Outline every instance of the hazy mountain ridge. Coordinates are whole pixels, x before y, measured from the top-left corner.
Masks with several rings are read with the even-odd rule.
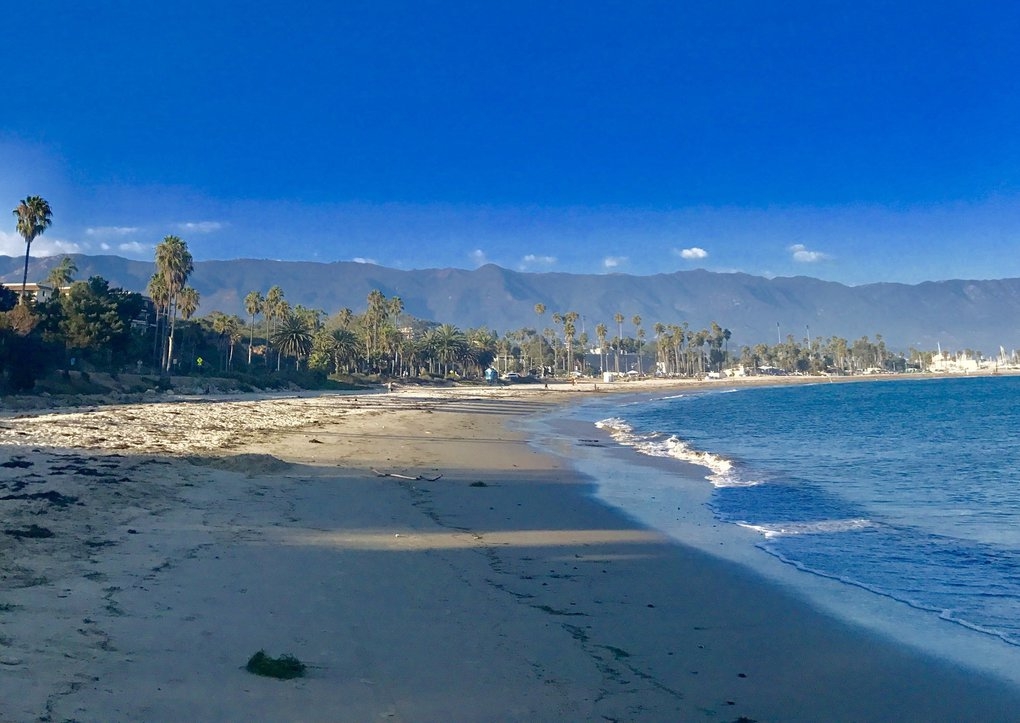
[[[1009,349],[1020,346],[1020,279],[939,281],[916,284],[878,283],[853,287],[803,276],[767,279],[742,273],[720,273],[697,270],[643,276],[516,272],[489,264],[473,270],[447,268],[408,271],[352,262],[293,262],[241,259],[197,262],[189,283],[201,293],[200,316],[215,310],[246,316],[242,301],[249,291],[281,286],[289,303],[322,309],[331,315],[345,306],[360,312],[371,289],[402,298],[408,314],[465,327],[486,326],[502,332],[522,327],[551,328],[553,312],[576,311],[583,316],[577,325],[595,339],[595,325],[605,322],[612,337],[617,333],[614,314],[624,314],[623,334],[634,335],[633,316],[639,314],[649,339],[655,323],[688,323],[693,330],[706,327],[714,321],[732,331],[734,345],[773,343],[791,333],[796,339],[841,336],[851,340],[880,333],[892,349],[974,348],[992,355],[1001,345]],[[114,256],[73,255],[80,280],[97,274],[119,287],[143,293],[155,265]],[[20,283],[25,257],[0,257],[0,279]],[[30,260],[29,281],[41,281],[62,257],[44,257]],[[538,302],[548,307],[540,319],[533,309]]]

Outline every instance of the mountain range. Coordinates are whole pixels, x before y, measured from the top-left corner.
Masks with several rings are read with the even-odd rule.
[[[483,326],[501,333],[523,327],[539,329],[553,326],[551,314],[574,311],[581,315],[576,326],[594,340],[596,324],[606,323],[611,338],[619,332],[613,316],[624,314],[623,335],[634,336],[633,316],[640,316],[649,339],[655,323],[687,324],[693,329],[707,328],[713,321],[732,332],[731,346],[772,344],[791,335],[796,339],[838,336],[851,340],[881,335],[891,350],[975,349],[989,355],[1020,346],[1020,279],[932,281],[919,284],[881,283],[853,286],[803,276],[768,278],[746,274],[689,270],[648,276],[518,272],[489,264],[473,270],[445,269],[401,270],[354,262],[329,263],[242,259],[196,261],[189,282],[202,297],[198,315],[219,311],[246,317],[242,300],[253,289],[265,293],[273,284],[281,287],[288,302],[333,313],[345,307],[363,312],[368,293],[376,288],[388,297],[400,296],[409,315],[466,328]],[[70,255],[78,269],[76,280],[101,275],[113,286],[144,293],[155,264],[114,256]],[[0,256],[0,281],[21,282],[24,257]],[[31,258],[28,280],[42,282],[61,257]],[[543,317],[536,316],[535,304],[543,304],[547,310]]]

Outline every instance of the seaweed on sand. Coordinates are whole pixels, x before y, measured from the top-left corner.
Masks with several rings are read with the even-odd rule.
[[[293,656],[285,654],[275,658],[267,655],[264,650],[260,650],[250,658],[245,667],[248,672],[258,675],[285,680],[304,676],[306,666]]]

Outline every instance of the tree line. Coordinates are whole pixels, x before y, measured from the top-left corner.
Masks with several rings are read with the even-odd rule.
[[[44,282],[55,292],[48,299],[34,298],[26,293],[29,251],[32,242],[50,226],[52,213],[46,201],[34,195],[23,200],[14,211],[18,231],[26,241],[26,262],[20,295],[4,287],[0,293],[0,385],[7,390],[29,389],[39,374],[73,367],[115,372],[143,371],[164,376],[201,373],[240,374],[261,378],[304,377],[304,382],[357,375],[378,377],[480,377],[489,365],[501,372],[543,375],[596,374],[608,372],[694,377],[740,365],[749,373],[855,373],[866,369],[901,370],[924,357],[912,349],[911,360],[888,351],[879,334],[872,342],[866,336],[853,342],[837,337],[798,341],[791,336],[776,345],[758,344],[730,352],[731,331],[713,322],[708,328],[692,329],[688,323],[655,323],[648,329],[640,316],[613,315],[612,324],[600,321],[589,332],[584,317],[572,310],[551,312],[541,303],[535,305],[536,325],[502,333],[484,327],[462,330],[453,325],[422,320],[407,314],[400,298],[372,290],[359,313],[346,307],[332,314],[290,303],[281,287],[250,291],[244,298],[245,317],[214,311],[196,318],[201,296],[189,283],[194,262],[186,241],[169,234],[154,249],[155,271],[143,295],[112,287],[101,276],[75,282],[76,267],[66,256]]]

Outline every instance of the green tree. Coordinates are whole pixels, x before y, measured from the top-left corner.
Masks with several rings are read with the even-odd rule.
[[[281,321],[273,336],[272,343],[278,349],[280,356],[284,355],[295,358],[295,370],[299,370],[301,360],[307,357],[311,352],[313,339],[313,332],[307,316],[299,313],[289,312]]]
[[[606,343],[608,331],[608,327],[603,323],[599,323],[596,327],[596,335],[599,343],[600,361],[600,371],[605,373],[605,357]]]
[[[466,336],[456,327],[449,324],[443,324],[429,333],[429,347],[436,361],[442,366],[444,376],[449,374],[452,366],[463,357],[467,347]]]
[[[467,337],[472,359],[477,366],[480,374],[487,367],[491,365],[496,355],[498,341],[495,332],[483,327],[468,331]]]
[[[618,327],[618,334],[616,348],[615,372],[619,373],[620,369],[620,350],[623,340],[622,325],[625,317],[622,313],[618,312],[614,315],[614,320]]]
[[[315,356],[329,366],[332,372],[338,374],[342,371],[350,371],[356,360],[359,346],[359,341],[356,334],[350,328],[338,327],[331,330],[322,330],[315,335],[313,342],[313,352]]]
[[[40,196],[29,196],[20,202],[13,212],[17,219],[16,230],[24,238],[26,245],[26,251],[21,296],[21,302],[24,303],[25,299],[31,243],[49,228],[52,222],[52,213],[48,202]]]
[[[168,373],[171,368],[174,350],[174,336],[179,296],[193,270],[193,258],[185,242],[177,236],[168,235],[157,245],[155,254],[156,274],[160,276],[165,287],[166,298],[168,302],[168,322],[165,364],[164,368]]]
[[[244,322],[235,316],[216,311],[210,314],[209,320],[212,330],[220,341],[220,345],[223,352],[222,359],[222,368],[226,370],[231,369],[234,349],[237,342],[241,339]]]
[[[46,284],[53,288],[55,294],[58,294],[60,287],[70,284],[78,269],[73,260],[69,256],[64,256],[61,260],[59,264],[51,269],[46,279]]]
[[[67,348],[99,365],[114,368],[126,361],[127,354],[131,349],[131,333],[130,322],[144,309],[144,302],[139,294],[126,292],[119,289],[111,289],[108,282],[100,277],[94,276],[87,281],[74,283],[66,294],[61,295],[59,302],[63,312],[60,328]]]
[[[641,327],[642,322],[642,318],[639,314],[632,317],[632,323],[635,328],[635,334],[637,341],[636,345],[637,353],[637,370],[640,376],[643,372],[641,357],[641,353],[644,336],[644,331]]]
[[[263,311],[266,328],[266,338],[268,343],[272,344],[276,322],[282,318],[285,307],[284,292],[280,286],[274,285],[268,291],[264,300]],[[267,352],[266,356],[267,367],[270,362],[270,356]],[[279,370],[279,352],[277,355],[278,362],[277,366]]]
[[[18,293],[5,286],[0,286],[0,312],[7,312],[14,308],[18,304],[20,297]]]
[[[186,287],[180,290],[178,301],[178,307],[182,317],[185,321],[191,319],[199,307],[200,297],[199,293],[193,287]]]
[[[245,310],[250,317],[251,323],[248,351],[248,364],[250,368],[252,360],[252,351],[254,339],[255,325],[256,315],[262,312],[265,300],[261,293],[257,290],[253,290],[247,294],[244,300]]]
[[[576,322],[579,317],[577,312],[571,311],[564,314],[563,318],[564,338],[566,349],[566,365],[568,374],[574,372],[573,354],[576,331]]]

